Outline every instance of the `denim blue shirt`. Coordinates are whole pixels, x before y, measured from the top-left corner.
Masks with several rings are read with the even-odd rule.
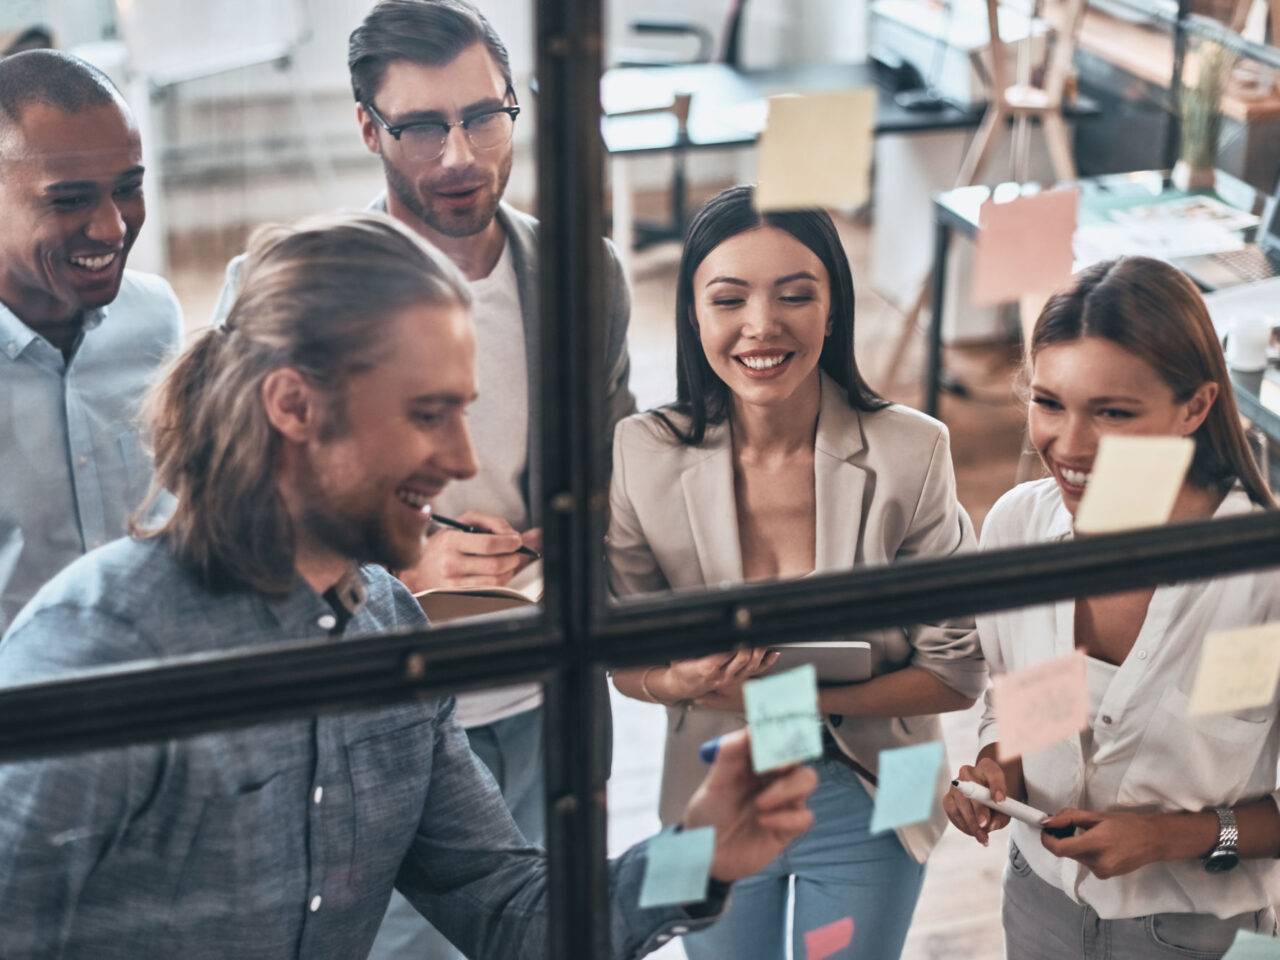
[[[6,960],[140,960],[144,958],[349,960],[366,957],[394,886],[472,959],[515,960],[548,957],[546,855],[522,839],[488,770],[472,754],[449,697],[355,713],[330,715],[68,757],[0,765],[0,952]],[[162,541],[122,540],[87,554],[44,586],[0,641],[0,687],[84,668],[306,639],[359,644],[360,640],[329,637],[333,610],[300,580],[288,596],[274,600],[248,591],[212,594],[178,563]],[[645,855],[641,844],[610,864],[613,956],[638,957],[674,934],[704,925],[679,908],[638,909]],[[421,627],[426,620],[409,592],[381,568],[362,567],[366,601],[346,626],[347,636]]]
[[[180,308],[168,284],[158,277],[127,270],[115,302],[86,315],[82,339],[68,364],[61,353],[0,303],[0,633],[42,584],[82,553],[124,535],[128,516],[144,499],[152,473],[140,441],[136,418],[140,399],[161,364],[178,343],[181,326]]]

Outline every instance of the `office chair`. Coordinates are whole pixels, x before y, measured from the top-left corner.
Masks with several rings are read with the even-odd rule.
[[[679,145],[671,151],[673,166],[670,190],[671,198],[670,216],[665,222],[639,221],[635,224],[634,248],[639,249],[670,240],[681,240],[688,220],[687,197],[687,152],[682,145],[687,139],[687,122],[691,99],[686,95],[677,97],[669,109],[677,118]],[[693,41],[693,52],[682,58],[662,51],[632,50],[620,51],[616,66],[629,67],[677,66],[712,62],[713,38],[710,31],[698,22],[675,20],[639,19],[629,23],[629,29],[640,35],[661,36]],[[747,0],[730,0],[726,15],[722,47],[717,61],[735,70],[741,69],[741,39]]]

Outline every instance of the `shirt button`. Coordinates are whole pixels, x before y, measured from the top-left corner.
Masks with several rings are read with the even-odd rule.
[[[318,626],[322,629],[327,630],[333,629],[337,623],[336,616],[327,613],[320,616],[317,621]]]
[[[1138,660],[1145,660],[1147,657],[1147,653],[1145,650],[1138,653]]]
[[[672,939],[671,935],[663,933],[656,936],[656,941],[661,944],[665,944]]]
[[[1113,722],[1111,715],[1103,715],[1101,718],[1104,724],[1109,725]]]
[[[90,459],[85,455],[79,455],[77,458],[77,464],[82,467],[87,465]]]
[[[313,793],[313,802],[318,805],[322,802],[323,794],[323,786],[317,786]]]
[[[677,935],[683,935],[688,933],[689,929],[687,926],[679,925],[672,928],[672,934]]]
[[[315,895],[310,901],[309,908],[312,913],[317,912],[320,908],[322,901],[322,897],[319,895]]]

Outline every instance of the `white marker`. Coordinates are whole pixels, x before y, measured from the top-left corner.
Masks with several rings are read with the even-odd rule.
[[[1011,799],[1007,799],[998,802],[992,799],[990,792],[986,787],[975,782],[952,780],[952,785],[960,791],[965,797],[1034,827],[1039,828],[1048,815],[1039,810],[1021,802]]]

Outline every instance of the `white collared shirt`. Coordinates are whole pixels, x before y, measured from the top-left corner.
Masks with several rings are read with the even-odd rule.
[[[1092,750],[1087,763],[1078,736],[1022,757],[1029,804],[1050,813],[1088,801],[1093,809],[1142,807],[1166,811],[1198,811],[1272,795],[1280,803],[1277,779],[1280,733],[1275,705],[1232,713],[1191,716],[1187,707],[1204,637],[1211,632],[1280,620],[1280,570],[1267,569],[1156,588],[1135,644],[1108,684],[1091,726]],[[1108,920],[1168,912],[1208,913],[1223,918],[1280,902],[1280,861],[1250,858],[1226,874],[1207,874],[1199,860],[1154,863],[1123,876],[1101,881],[1074,860],[1053,857],[1041,844],[1038,830],[1014,821],[1010,834],[1036,874]],[[1073,599],[1056,603],[977,616],[980,640],[992,674],[1018,670],[1070,652],[1075,643]],[[987,516],[980,541],[984,550],[1071,538],[1071,520],[1053,478],[1018,485],[1002,497]],[[1238,487],[1227,496],[1215,514],[1216,518],[1258,509]],[[998,740],[989,690],[980,730],[981,747]]]

